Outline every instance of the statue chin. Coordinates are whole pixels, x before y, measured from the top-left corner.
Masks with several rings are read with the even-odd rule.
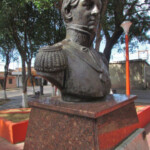
[[[95,25],[91,25],[88,27],[89,29],[92,33],[96,33],[96,29]]]

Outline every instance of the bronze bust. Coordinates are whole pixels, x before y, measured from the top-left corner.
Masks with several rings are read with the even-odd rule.
[[[108,67],[108,63],[104,55],[98,52],[92,48],[93,41],[95,37],[97,25],[99,19],[98,17],[101,7],[101,0],[63,0],[62,9],[62,14],[66,27],[66,38],[62,41],[52,46],[47,46],[40,49],[36,57],[35,64],[35,68],[38,74],[49,81],[55,85],[60,89],[63,101],[70,101],[74,102],[79,101],[88,101],[101,100],[101,98],[109,94],[111,84],[110,81]]]

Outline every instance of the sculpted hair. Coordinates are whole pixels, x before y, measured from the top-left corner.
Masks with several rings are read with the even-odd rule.
[[[71,21],[72,20],[72,16],[71,9],[76,7],[78,4],[79,0],[63,0],[61,12],[63,18],[65,23],[67,23]]]

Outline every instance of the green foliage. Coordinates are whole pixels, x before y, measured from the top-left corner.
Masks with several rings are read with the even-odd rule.
[[[132,34],[131,36],[135,37],[140,39],[140,37],[145,36],[147,31],[149,30],[150,16],[150,8],[148,8],[148,4],[144,3],[141,4],[139,0],[124,0],[120,1],[116,0],[109,0],[109,3],[108,3],[106,15],[105,15],[102,23],[103,27],[103,29],[108,31],[111,33],[115,32],[118,29],[116,28],[120,28],[121,23],[126,20],[130,20],[133,24],[131,27],[131,30],[130,30]]]
[[[39,6],[38,10],[40,9],[40,15],[38,21],[41,24],[39,32],[37,32],[38,36],[40,36],[41,35],[43,39],[41,42],[41,46],[42,45],[50,44],[50,45],[60,41],[63,39],[64,39],[65,35],[65,27],[63,21],[61,17],[61,13],[59,9],[55,7],[51,7],[48,9],[44,7],[43,8],[40,4],[40,7]],[[50,6],[50,5],[51,4],[47,5]]]
[[[19,53],[27,56],[26,58],[30,57],[31,58],[41,46],[49,44],[53,44],[57,42],[62,40],[65,36],[65,28],[62,20],[60,11],[62,0],[4,0],[0,0],[0,30],[4,30],[12,36],[15,41],[17,49],[19,49],[18,45],[20,41],[20,48],[24,51]],[[106,45],[105,50],[107,49],[107,53],[111,54],[111,51],[114,45],[117,43],[121,44],[124,43],[124,36],[123,31],[120,25],[124,20],[128,20],[132,21],[133,25],[131,26],[130,33],[130,40],[133,39],[132,42],[133,46],[138,45],[135,43],[135,39],[141,42],[149,42],[149,36],[147,33],[149,29],[150,16],[149,18],[150,11],[149,7],[149,1],[147,0],[143,3],[140,3],[140,0],[120,0],[122,1],[114,0],[108,0],[108,3],[106,7],[106,11],[102,17],[101,15],[101,22],[102,28],[101,33],[102,37],[106,39]],[[14,33],[15,33],[18,39],[14,39]],[[103,4],[107,0],[102,0]]]
[[[14,61],[15,61],[17,57],[16,58],[16,53],[14,53],[15,45],[15,44],[11,36],[9,34],[8,35],[6,31],[1,31],[0,38],[0,56],[1,60],[6,62],[7,60],[9,64],[11,60]]]
[[[52,0],[33,0],[33,2],[39,10],[45,9],[49,8],[54,7],[54,2],[56,1]]]
[[[0,36],[2,35],[1,32],[3,30],[12,38],[16,48],[18,51],[21,57],[22,63],[22,85],[23,93],[27,93],[27,81],[28,79],[31,75],[31,61],[35,54],[39,48],[41,46],[49,44],[53,44],[63,39],[65,34],[65,32],[63,22],[61,18],[60,11],[57,7],[57,2],[50,0],[52,1],[45,1],[43,4],[42,1],[22,0],[1,0],[0,3]],[[26,74],[26,65],[27,63],[28,70],[28,74]]]
[[[61,1],[63,0],[27,0],[28,2],[31,1],[33,2],[35,6],[40,10],[38,11],[42,11],[44,9],[51,9],[52,7],[59,8],[61,7]]]
[[[63,22],[61,17],[60,10],[53,6],[57,6],[57,2],[53,0],[34,1],[28,0],[13,0],[15,1],[7,0],[2,0],[0,3],[1,10],[0,13],[0,27],[1,29],[5,29],[13,36],[14,36],[14,31],[18,37],[17,41],[18,40],[20,41],[20,45],[23,50],[24,50],[26,55],[26,59],[33,56],[28,56],[32,53],[36,52],[39,48],[40,46],[55,43],[63,39],[65,35],[65,31]],[[17,50],[19,46],[17,42],[16,40],[16,44]]]

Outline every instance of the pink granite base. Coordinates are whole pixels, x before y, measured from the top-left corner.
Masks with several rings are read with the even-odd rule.
[[[85,103],[68,103],[57,100],[56,101],[45,99],[47,100],[41,101],[31,102],[30,105],[32,107],[27,134],[25,142],[24,150],[34,150],[32,149],[41,150],[102,150],[101,144],[105,139],[101,141],[99,140],[99,136],[105,133],[107,133],[115,130],[138,122],[137,116],[134,104],[134,100],[137,96],[131,96],[127,97],[126,95],[119,95],[110,95],[101,101]]]

